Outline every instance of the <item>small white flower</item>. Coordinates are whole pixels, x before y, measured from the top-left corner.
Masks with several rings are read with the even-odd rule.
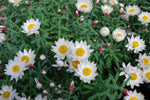
[[[150,68],[145,69],[147,68],[145,68],[143,71],[143,76],[144,80],[146,83],[150,83]]]
[[[16,89],[14,89],[14,91],[12,86],[3,85],[2,88],[2,90],[0,90],[0,100],[13,100],[18,94],[17,92],[16,94]]]
[[[56,62],[56,64],[51,65],[54,67],[61,67],[59,68],[64,67],[68,66],[66,62],[67,61],[63,61],[59,59],[57,59]]]
[[[105,27],[102,27],[100,30],[100,34],[104,37],[109,36],[110,32],[109,28]]]
[[[73,45],[72,41],[70,42],[64,39],[65,38],[62,38],[58,39],[58,41],[55,41],[55,45],[54,47],[53,45],[51,50],[56,53],[54,57],[58,59],[59,59],[63,60],[66,56],[70,55],[71,49],[71,48]]]
[[[118,4],[118,0],[109,0],[109,3],[113,6]]]
[[[40,60],[45,60],[46,59],[46,55],[42,54],[40,56]]]
[[[10,80],[14,79],[15,78],[17,83],[18,79],[22,79],[23,74],[24,76],[24,71],[27,70],[27,67],[25,67],[25,62],[21,62],[18,58],[15,58],[14,61],[10,60],[9,61],[7,65],[6,63],[6,69],[4,69],[5,73],[3,74],[10,75],[11,75],[11,79]]]
[[[35,19],[29,19],[31,20],[26,20],[26,22],[21,26],[23,29],[23,31],[22,32],[27,34],[27,36],[28,36],[35,33],[35,34],[39,34],[38,28],[39,29],[40,28],[40,24],[41,24],[39,21],[39,19],[33,20]]]
[[[47,96],[42,97],[40,93],[39,96],[38,94],[35,98],[35,100],[47,100]]]
[[[130,90],[128,95],[124,97],[124,100],[145,100],[144,97],[144,95],[140,93],[136,93],[138,92],[135,90],[133,92],[131,91]]]
[[[143,56],[140,52],[139,57],[140,58],[135,60],[138,62],[138,66],[144,69],[146,68],[150,68],[150,56],[147,56],[144,52]]]
[[[134,37],[133,34],[130,40],[128,37],[128,43],[125,47],[129,48],[126,50],[131,51],[129,50],[133,51],[134,49],[134,53],[139,53],[141,51],[145,50],[145,41],[142,39],[140,39],[140,36],[138,36]]]
[[[112,36],[113,34],[113,38],[116,42],[120,42],[124,40],[126,36],[127,32],[126,34],[125,30],[118,28],[117,28],[113,31]]]
[[[138,6],[134,5],[133,6],[129,5],[130,6],[126,6],[126,14],[129,16],[134,16],[139,14],[140,12],[140,8]]]
[[[6,41],[6,37],[4,33],[0,33],[0,42],[2,42]]]
[[[88,13],[91,12],[91,11],[93,7],[91,1],[93,0],[77,0],[77,3],[75,4],[77,9],[79,10],[77,11],[80,11],[84,13]]]
[[[35,59],[36,55],[33,53],[35,52],[30,49],[29,50],[28,52],[25,48],[24,51],[24,52],[19,51],[17,54],[17,56],[16,59],[17,57],[20,61],[24,62],[22,61],[25,61],[27,67],[28,66],[31,64],[33,65],[35,63]]]
[[[120,73],[120,75],[125,75],[125,77],[126,77],[124,81],[125,81],[130,77],[132,78],[128,81],[127,86],[131,85],[130,86],[133,90],[134,86],[139,86],[139,84],[143,84],[144,83],[143,80],[142,73],[141,69],[139,69],[136,67],[131,66],[130,62],[126,67],[124,63],[123,66],[123,72]]]
[[[123,14],[122,16],[121,14],[121,19],[125,21],[129,21],[129,15],[125,14]]]
[[[142,13],[138,15],[138,19],[141,23],[146,25],[147,27],[149,22],[150,24],[150,13],[146,12],[142,12]]]
[[[102,5],[101,8],[103,13],[105,14],[109,14],[113,11],[113,7],[112,7],[108,5]]]
[[[95,78],[98,74],[96,72],[97,68],[95,63],[94,65],[94,62],[90,63],[89,61],[84,61],[86,62],[82,62],[82,63],[78,65],[78,67],[75,71],[75,75],[80,77],[80,81],[81,80],[85,83],[91,83],[91,80],[95,80]]]
[[[13,3],[13,6],[19,6],[19,5],[22,0],[8,0],[8,2]]]

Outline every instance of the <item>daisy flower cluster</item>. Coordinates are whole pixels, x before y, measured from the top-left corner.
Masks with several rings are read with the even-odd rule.
[[[15,79],[16,81],[17,82],[20,78],[21,80],[24,75],[24,70],[25,72],[28,68],[27,66],[31,65],[32,63],[32,66],[35,62],[35,56],[37,56],[33,53],[35,52],[30,49],[28,52],[25,48],[23,52],[19,51],[17,54],[17,56],[13,59],[15,60],[9,60],[7,65],[6,63],[6,68],[4,69],[5,73],[3,74],[9,75],[11,76],[10,80],[11,80]]]
[[[95,78],[97,75],[96,71],[97,69],[96,64],[93,62],[88,61],[88,59],[90,56],[90,55],[93,51],[94,50],[90,49],[90,45],[87,45],[86,41],[82,41],[82,39],[80,42],[76,41],[75,42],[74,44],[71,40],[70,42],[64,39],[65,38],[62,38],[58,39],[58,41],[55,41],[55,45],[54,47],[53,45],[51,50],[56,53],[54,57],[57,58],[56,62],[57,63],[51,66],[58,67],[68,66],[68,67],[67,71],[71,72],[75,72],[75,76],[79,76],[82,81],[86,83],[90,83],[92,81],[90,80],[95,80]],[[65,62],[61,61],[64,60],[65,60]],[[69,64],[69,65],[67,64],[68,62]]]

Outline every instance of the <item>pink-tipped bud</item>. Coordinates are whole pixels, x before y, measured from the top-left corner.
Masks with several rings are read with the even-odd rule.
[[[6,19],[4,17],[0,17],[0,20],[3,21]]]
[[[110,43],[106,43],[105,46],[107,49],[110,45]]]
[[[41,70],[41,75],[45,75],[46,74],[46,70]]]
[[[79,13],[77,9],[76,12],[76,17],[79,17]]]
[[[98,51],[103,51],[104,49],[104,48],[100,46],[99,48],[98,46]]]
[[[43,90],[43,93],[46,95],[50,94],[49,93],[49,91],[47,90]]]
[[[74,82],[73,80],[69,86],[69,90],[72,91],[73,91],[75,86],[74,87]]]
[[[68,6],[65,7],[66,11],[70,10],[68,8]]]
[[[41,0],[36,0],[38,2]]]
[[[96,0],[95,2],[96,6],[99,2],[99,0]]]
[[[55,83],[51,80],[50,81],[50,87],[55,87]]]
[[[33,69],[34,67],[33,63],[32,65],[31,63],[29,66],[30,69]]]
[[[113,6],[117,6],[119,4],[116,3],[114,4],[113,5]]]
[[[30,2],[28,1],[26,1],[26,5],[29,6],[30,6]]]
[[[130,26],[127,26],[127,29],[130,29]]]
[[[1,14],[4,14],[4,11],[1,11]]]
[[[92,41],[95,43],[98,41],[95,39]]]
[[[96,25],[98,22],[99,21],[94,21],[93,20],[92,25]]]
[[[80,17],[80,22],[83,22],[84,20],[84,16],[82,14]]]
[[[37,78],[34,78],[36,84],[36,88],[39,89],[43,88],[42,87],[42,84],[39,82]]]
[[[124,92],[125,95],[129,95],[129,92],[131,92],[127,89],[125,89]]]
[[[46,55],[42,54],[40,56],[40,60],[45,60],[46,59]]]
[[[106,13],[106,16],[109,16],[109,13]]]
[[[122,7],[119,11],[120,16],[121,15],[124,14],[124,11]]]
[[[129,35],[134,35],[135,33],[134,32],[130,32],[130,33],[127,34]]]
[[[57,14],[61,14],[61,9],[58,9],[57,12]]]
[[[144,28],[143,32],[147,32],[146,28],[145,30]]]
[[[143,30],[140,30],[140,32],[143,32]]]
[[[5,26],[0,26],[1,30],[1,32],[3,32],[8,28]]]

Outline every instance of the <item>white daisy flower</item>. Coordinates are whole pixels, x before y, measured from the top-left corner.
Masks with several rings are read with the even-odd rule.
[[[110,0],[102,0],[103,3],[106,3]]]
[[[93,0],[77,0],[77,3],[75,4],[77,9],[79,10],[77,11],[80,11],[84,13],[88,13],[91,12],[91,11],[93,7],[91,1]]]
[[[58,41],[55,41],[55,45],[54,47],[53,45],[51,50],[57,54],[54,56],[55,58],[63,60],[66,56],[70,55],[71,49],[71,48],[73,45],[72,41],[70,42],[64,39],[65,38],[62,38],[58,39]]]
[[[121,14],[121,19],[124,21],[129,21],[129,15],[125,14],[123,14],[122,16]]]
[[[30,49],[28,52],[25,48],[24,51],[24,52],[19,51],[17,54],[17,55],[16,59],[17,57],[20,61],[24,62],[25,60],[26,66],[29,66],[31,63],[32,65],[36,62],[35,61],[36,54],[33,53],[35,52]]]
[[[0,33],[0,42],[2,42],[6,41],[6,37],[4,33]]]
[[[124,40],[126,36],[127,32],[126,34],[125,30],[118,28],[117,28],[114,30],[112,36],[113,34],[113,38],[116,42],[120,42]]]
[[[39,96],[38,94],[35,98],[35,100],[47,100],[47,96],[42,97],[40,93]]]
[[[69,66],[67,70],[67,71],[72,72],[73,72],[77,69],[79,64],[83,62],[82,61],[71,59],[73,58],[71,58],[67,59],[67,60],[69,64]]]
[[[125,81],[130,77],[132,78],[128,81],[127,86],[131,85],[130,86],[133,90],[134,86],[139,86],[139,84],[143,84],[142,71],[136,67],[131,66],[130,62],[126,67],[124,63],[123,66],[124,69],[122,70],[125,71],[119,74],[121,75],[125,75],[126,79],[125,77]]]
[[[104,14],[108,14],[108,15],[113,11],[113,7],[112,7],[108,5],[102,5],[101,7],[102,11]]]
[[[144,69],[143,72],[143,78],[146,83],[150,83],[150,68],[146,68],[148,69]]]
[[[144,69],[146,68],[150,68],[150,56],[147,56],[144,52],[143,56],[140,52],[139,57],[140,58],[135,60],[138,62],[138,66]]]
[[[16,94],[16,89],[14,89],[14,91],[12,86],[3,85],[2,88],[2,90],[0,90],[0,100],[13,100],[18,94],[17,92]]]
[[[109,28],[107,27],[102,27],[100,30],[100,34],[104,37],[109,36],[110,32]]]
[[[15,79],[17,83],[18,79],[22,79],[23,74],[24,76],[24,71],[28,69],[25,67],[25,62],[21,62],[20,59],[16,58],[13,60],[15,61],[9,60],[8,64],[6,64],[6,69],[4,69],[5,73],[4,74],[12,76],[11,77],[11,79],[9,80]]]
[[[89,83],[92,81],[90,80],[95,80],[95,78],[98,74],[96,72],[97,68],[95,63],[94,65],[94,62],[90,63],[89,61],[85,61],[79,64],[77,69],[75,71],[75,75],[80,77],[80,81],[81,80],[85,83]]]
[[[136,93],[138,92],[135,90],[133,92],[131,91],[130,90],[128,95],[124,97],[124,100],[145,100],[144,97],[144,95],[140,93]]]
[[[39,34],[38,28],[39,29],[40,28],[40,24],[41,24],[39,21],[39,19],[33,20],[35,19],[29,19],[31,20],[26,20],[26,22],[21,26],[23,29],[22,33],[23,31],[23,33],[27,33],[27,37],[28,36],[35,33],[35,34]]]
[[[109,0],[109,3],[113,6],[117,5],[118,4],[118,0]]]
[[[67,57],[72,58],[75,60],[82,60],[89,59],[87,58],[91,55],[89,54],[93,52],[93,49],[90,49],[90,45],[87,45],[86,41],[82,41],[82,39],[80,42],[76,41],[74,46],[71,47],[72,51],[70,55]]]
[[[134,16],[139,14],[140,12],[140,8],[138,6],[134,5],[133,6],[129,5],[130,6],[126,6],[126,14],[130,16]]]
[[[134,37],[133,34],[130,40],[128,37],[128,43],[125,47],[129,48],[126,50],[131,51],[129,50],[133,51],[134,49],[134,53],[139,53],[141,51],[145,50],[145,41],[142,39],[140,39],[140,36],[138,36]]]
[[[19,6],[19,5],[22,0],[8,0],[8,2],[13,3],[13,6]]]
[[[141,23],[146,25],[147,27],[149,22],[150,24],[150,13],[146,12],[142,12],[142,13],[138,15],[138,19]]]

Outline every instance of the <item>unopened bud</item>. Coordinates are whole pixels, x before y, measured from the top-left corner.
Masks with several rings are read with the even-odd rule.
[[[45,60],[46,59],[46,55],[42,54],[40,56],[40,60]]]
[[[30,2],[28,1],[26,1],[26,5],[29,6],[30,6]]]
[[[124,4],[123,3],[119,3],[120,7],[123,8],[124,6]]]
[[[96,25],[98,22],[99,21],[94,21],[93,20],[92,25]]]
[[[100,34],[104,37],[109,36],[110,32],[109,28],[105,27],[102,27],[100,30]]]
[[[34,67],[33,63],[32,65],[31,63],[29,66],[30,69],[33,69]]]
[[[50,87],[55,87],[55,83],[51,80],[50,83]]]
[[[119,11],[120,16],[121,15],[124,14],[124,11],[122,7]]]
[[[146,28],[145,30],[144,28],[143,32],[147,32]]]
[[[41,75],[45,75],[46,74],[46,70],[41,70]]]
[[[36,0],[38,2],[41,0]]]
[[[96,0],[95,2],[96,6],[99,2],[99,0]]]
[[[50,94],[49,93],[49,91],[47,90],[43,90],[43,93],[46,95]]]
[[[73,91],[75,86],[74,87],[74,82],[73,80],[69,86],[69,90],[72,91]]]
[[[68,6],[65,7],[66,11],[70,10],[68,8]]]
[[[110,43],[106,43],[105,46],[107,49],[110,45]]]
[[[83,22],[84,20],[84,16],[82,14],[80,17],[80,22]]]
[[[104,49],[104,48],[100,46],[99,48],[98,46],[98,51],[103,51]]]
[[[129,92],[131,92],[127,89],[125,89],[124,92],[125,95],[129,95]]]
[[[3,21],[6,19],[4,17],[0,17],[0,20]]]
[[[61,9],[58,9],[57,12],[57,14],[61,14]]]
[[[127,29],[130,29],[130,26],[127,26]]]
[[[76,17],[79,17],[79,13],[77,9],[76,12]]]

